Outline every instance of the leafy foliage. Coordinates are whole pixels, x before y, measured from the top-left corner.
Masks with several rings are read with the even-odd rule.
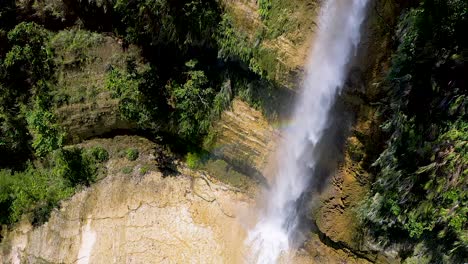
[[[228,14],[224,14],[220,23],[218,30],[218,35],[216,39],[219,47],[219,51],[218,56],[227,59],[239,59],[244,62],[249,62],[252,58],[253,54],[251,53],[253,52],[247,36],[240,33],[241,32],[236,31],[233,25],[232,19]]]
[[[185,156],[187,166],[192,169],[196,169],[200,167],[201,163],[201,159],[199,154],[198,153],[194,153],[190,152],[188,154],[187,152],[186,158]]]
[[[48,31],[36,24],[22,22],[7,33],[8,49],[4,57],[0,62],[0,151],[4,156],[0,161],[0,165],[17,166],[21,164],[31,155],[29,146],[28,145],[29,137],[27,129],[26,114],[31,98],[37,98],[45,102],[44,96],[49,90],[53,76],[54,64],[53,59],[53,55],[47,44],[49,37]]]
[[[383,112],[388,120],[382,127],[390,136],[386,148],[374,164],[378,171],[372,191],[374,198],[367,203],[366,212],[367,222],[372,223],[376,234],[385,235],[390,239],[400,237],[401,231],[405,231],[413,241],[422,241],[431,245],[432,252],[426,252],[436,261],[446,260],[457,261],[468,253],[468,235],[468,195],[467,191],[468,161],[468,109],[466,79],[466,53],[461,49],[468,45],[461,33],[468,22],[466,14],[468,7],[466,1],[451,0],[447,1],[436,1],[426,0],[420,7],[410,10],[403,18],[397,33],[400,39],[400,44],[394,57],[391,71],[388,77],[388,101],[384,104],[389,106]]]
[[[60,127],[56,122],[54,114],[48,111],[43,109],[39,106],[36,106],[36,109],[28,113],[26,118],[28,123],[28,128],[33,137],[32,147],[34,148],[38,157],[43,157],[47,154],[53,151],[62,147],[64,140],[65,134]]]
[[[104,148],[94,147],[88,150],[76,148],[56,150],[53,154],[49,155],[42,166],[35,167],[30,163],[25,171],[12,172],[8,170],[0,170],[0,209],[2,212],[0,219],[0,224],[12,224],[19,220],[24,215],[29,215],[34,224],[40,224],[47,220],[51,211],[58,206],[60,201],[71,196],[79,185],[88,185],[95,181],[101,167],[102,162],[108,158],[108,153]]]
[[[104,42],[104,37],[100,34],[83,30],[69,29],[71,30],[63,30],[54,35],[50,41],[51,48],[55,50],[55,52],[62,55],[57,59],[63,64],[67,66],[78,67],[80,66],[88,60],[92,60],[93,58],[88,56],[86,51],[93,47],[98,45]]]
[[[219,12],[216,12],[217,4],[213,1],[189,0],[179,1],[157,0],[141,0],[135,1],[117,0],[114,6],[115,12],[121,16],[125,32],[124,34],[129,42],[144,43],[148,44],[153,47],[161,47],[174,45],[184,50],[192,45],[205,45],[210,40],[214,30]]]
[[[110,71],[107,77],[107,88],[111,90],[113,98],[119,98],[119,111],[123,117],[129,120],[136,121],[143,127],[151,126],[152,118],[152,111],[147,108],[148,104],[145,104],[147,101],[140,90],[140,87],[143,81],[142,75],[132,70],[130,72],[122,70],[114,69]],[[153,110],[156,110],[157,106],[153,106]]]
[[[5,187],[10,189],[9,196],[10,194],[11,203],[8,211],[10,212],[8,222],[13,223],[19,220],[21,216],[28,213],[32,213],[32,217],[33,223],[40,223],[46,220],[51,210],[58,205],[59,201],[70,196],[73,192],[73,187],[67,186],[67,182],[63,179],[52,173],[48,173],[48,171],[36,170],[31,166],[26,171],[14,173],[10,176],[8,171],[4,171],[0,172],[5,179],[8,178],[10,185]]]
[[[214,96],[214,92],[212,88],[208,86],[209,83],[204,71],[195,69],[197,62],[193,60],[186,62],[188,70],[186,73],[186,79],[184,84],[180,84],[176,82],[172,82],[167,88],[172,96],[173,104],[176,111],[178,122],[178,130],[181,136],[190,139],[194,139],[198,138],[198,135],[206,133],[209,127],[210,123],[209,115],[212,101]]]
[[[259,0],[258,3],[260,16],[265,19],[266,18],[271,14],[269,12],[272,7],[272,5],[271,0]]]
[[[90,155],[98,162],[104,162],[108,161],[109,157],[109,154],[106,149],[100,146],[93,146],[88,150]]]
[[[88,186],[97,179],[98,167],[95,165],[100,162],[96,159],[94,151],[83,151],[82,149],[74,147],[75,148],[70,148],[62,149],[54,153],[53,166],[54,172],[62,178],[66,179],[72,186],[83,185]]]
[[[49,36],[48,32],[40,26],[34,23],[28,23],[22,22],[8,33],[8,40],[11,47],[10,51],[7,53],[3,62],[4,71],[12,74],[1,76],[6,79],[6,83],[11,82],[20,92],[24,92],[28,89],[30,89],[41,80],[49,80],[53,74],[53,70],[54,66],[52,53],[50,49],[46,44],[48,40]],[[38,88],[45,88],[39,84]]]
[[[132,148],[130,148],[126,150],[126,155],[127,159],[131,161],[135,161],[139,156],[139,152],[138,149]]]
[[[239,32],[235,29],[233,25],[232,19],[228,14],[224,14],[220,23],[219,26],[216,39],[219,48],[218,52],[218,56],[224,59],[238,61],[245,64],[254,72],[258,74],[262,75],[263,71],[255,58],[255,53],[257,49],[253,47],[253,43],[250,43],[248,36]]]

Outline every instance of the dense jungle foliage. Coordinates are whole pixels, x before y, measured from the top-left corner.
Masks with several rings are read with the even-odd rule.
[[[407,10],[400,20],[396,34],[399,45],[394,55],[391,69],[388,74],[382,112],[385,122],[381,128],[390,136],[386,147],[374,164],[376,177],[372,188],[373,198],[366,204],[364,212],[366,220],[370,223],[372,232],[381,240],[389,242],[398,242],[410,246],[405,249],[410,256],[414,245],[420,243],[417,254],[422,254],[428,263],[461,263],[466,261],[468,249],[468,122],[467,74],[468,42],[463,33],[468,25],[468,2],[461,0],[425,0],[417,7]]]

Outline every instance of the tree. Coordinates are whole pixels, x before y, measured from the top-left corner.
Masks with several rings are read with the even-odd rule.
[[[54,78],[54,65],[52,52],[48,46],[49,33],[42,27],[34,23],[26,23],[24,21],[8,32],[7,36],[9,49],[0,64],[0,149],[3,156],[0,160],[0,165],[7,166],[17,165],[26,160],[30,155],[30,149],[27,144],[30,138],[27,131],[26,112],[31,101],[31,98],[41,98],[41,103],[47,104],[46,96],[50,86]]]
[[[185,83],[181,85],[173,81],[167,88],[173,97],[173,101],[176,112],[178,123],[178,129],[181,136],[187,139],[198,139],[200,135],[202,135],[207,132],[210,124],[210,118],[211,105],[214,95],[213,88],[209,87],[209,83],[204,71],[195,69],[197,62],[192,60],[185,63],[189,70],[186,74],[186,79]]]
[[[27,114],[27,121],[29,130],[33,137],[32,147],[34,148],[38,157],[43,157],[47,154],[53,151],[62,147],[64,140],[65,134],[60,127],[56,122],[54,114],[44,109],[38,106]]]

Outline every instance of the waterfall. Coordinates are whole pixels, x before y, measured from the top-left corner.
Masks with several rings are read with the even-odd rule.
[[[255,262],[264,264],[276,263],[282,253],[288,251],[294,239],[294,234],[298,226],[299,218],[296,208],[298,200],[307,188],[318,157],[314,149],[327,126],[328,116],[336,96],[341,90],[347,74],[347,65],[360,40],[360,28],[365,16],[366,4],[368,0],[324,0],[319,17],[318,29],[311,53],[306,67],[306,71],[300,93],[298,97],[292,117],[293,123],[284,133],[284,137],[279,146],[277,161],[278,167],[275,177],[270,187],[266,192],[266,205],[260,213],[258,221],[254,228],[249,231],[246,243],[250,249],[252,258],[248,262]]]

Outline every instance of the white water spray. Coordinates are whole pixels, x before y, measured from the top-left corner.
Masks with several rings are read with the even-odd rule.
[[[306,73],[299,98],[294,109],[292,126],[286,130],[284,140],[280,145],[277,161],[279,165],[275,179],[266,195],[266,206],[260,215],[259,220],[255,227],[249,231],[247,242],[252,254],[250,262],[256,262],[262,264],[276,263],[280,255],[288,250],[292,241],[299,221],[296,206],[298,200],[307,187],[318,157],[311,156],[326,127],[329,113],[336,95],[340,92],[347,74],[347,64],[360,39],[360,28],[365,16],[366,5],[368,0],[325,0],[319,17],[318,30],[313,48],[306,69]]]

